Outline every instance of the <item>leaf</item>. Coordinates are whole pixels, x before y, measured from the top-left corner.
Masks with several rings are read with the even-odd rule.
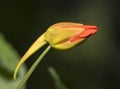
[[[16,66],[18,62],[18,60],[20,57],[17,52],[12,46],[10,43],[5,40],[4,36],[0,33],[0,89],[17,89],[17,87],[24,75],[25,75],[26,69],[25,65],[23,65],[19,72],[18,77],[18,79],[17,80],[13,80],[13,73]]]
[[[62,82],[59,78],[59,77],[55,70],[53,69],[55,68],[49,67],[48,70],[50,73],[53,79],[56,89],[68,89]]]

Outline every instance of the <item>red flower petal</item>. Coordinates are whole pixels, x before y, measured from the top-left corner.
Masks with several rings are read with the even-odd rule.
[[[86,38],[96,33],[97,31],[97,27],[95,26],[88,25],[84,25],[79,27],[84,29],[84,31],[82,33],[78,34],[68,40],[70,40],[72,42],[79,40],[83,38]]]
[[[83,32],[78,36],[81,37],[87,37],[92,35],[96,33],[97,31],[97,27],[96,26],[84,25],[82,26],[81,27],[85,29],[84,32]]]

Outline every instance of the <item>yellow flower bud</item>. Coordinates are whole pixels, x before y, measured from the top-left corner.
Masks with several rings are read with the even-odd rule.
[[[45,34],[45,38],[44,38],[48,43],[49,41],[49,44],[53,47],[57,49],[61,49],[63,50],[71,48],[82,42],[84,40],[89,36],[93,34],[97,31],[97,27],[95,26],[85,25],[77,23],[67,22],[60,22],[62,23],[58,23],[53,25],[49,27]]]
[[[96,33],[97,32],[97,28],[96,26],[86,25],[81,24],[77,23],[67,22],[59,22],[61,23],[57,23],[49,27],[48,30],[39,37],[28,50],[23,57],[22,57],[17,65],[17,66],[14,73],[14,79],[16,79],[16,75],[18,71],[18,70],[23,63],[34,53],[48,42],[53,48],[59,49],[63,50],[71,48],[75,46],[80,43],[88,37]]]

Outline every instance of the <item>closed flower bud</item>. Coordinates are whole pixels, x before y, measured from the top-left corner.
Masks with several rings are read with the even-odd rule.
[[[73,47],[80,43],[88,37],[94,34],[95,32],[96,34],[97,28],[96,26],[86,25],[81,24],[77,23],[63,22],[60,23],[58,23],[53,25],[49,27],[45,34],[45,38],[44,38],[48,43],[49,41],[49,43],[53,48],[65,50],[66,49],[72,48]]]
[[[97,32],[97,28],[96,26],[86,25],[81,24],[77,23],[67,22],[62,22],[55,24],[49,27],[47,31],[40,36],[32,45],[20,60],[19,63],[18,63],[14,73],[14,79],[16,79],[16,75],[18,71],[18,70],[23,63],[34,53],[48,42],[53,48],[58,49],[65,50],[73,47],[77,45],[90,36],[96,33]]]

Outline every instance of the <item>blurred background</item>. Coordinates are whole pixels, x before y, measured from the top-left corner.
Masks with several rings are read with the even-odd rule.
[[[120,12],[119,8],[120,8],[118,0],[2,0],[0,4],[0,20],[1,24],[0,27],[0,31],[19,53],[22,56],[34,41],[51,25],[55,23],[64,21],[75,22],[92,25],[98,26],[99,30],[96,34],[88,39],[82,44],[70,50],[64,51],[60,51],[52,49],[47,55],[34,72],[28,81],[27,85],[27,89],[55,89],[52,79],[50,75],[47,70],[48,67],[51,66],[55,68],[61,79],[66,86],[70,89],[120,89],[120,46],[119,48],[120,42],[120,32],[119,28],[120,24],[119,20]],[[35,60],[41,53],[46,47],[46,45],[34,55],[30,57],[26,64],[29,69]]]

